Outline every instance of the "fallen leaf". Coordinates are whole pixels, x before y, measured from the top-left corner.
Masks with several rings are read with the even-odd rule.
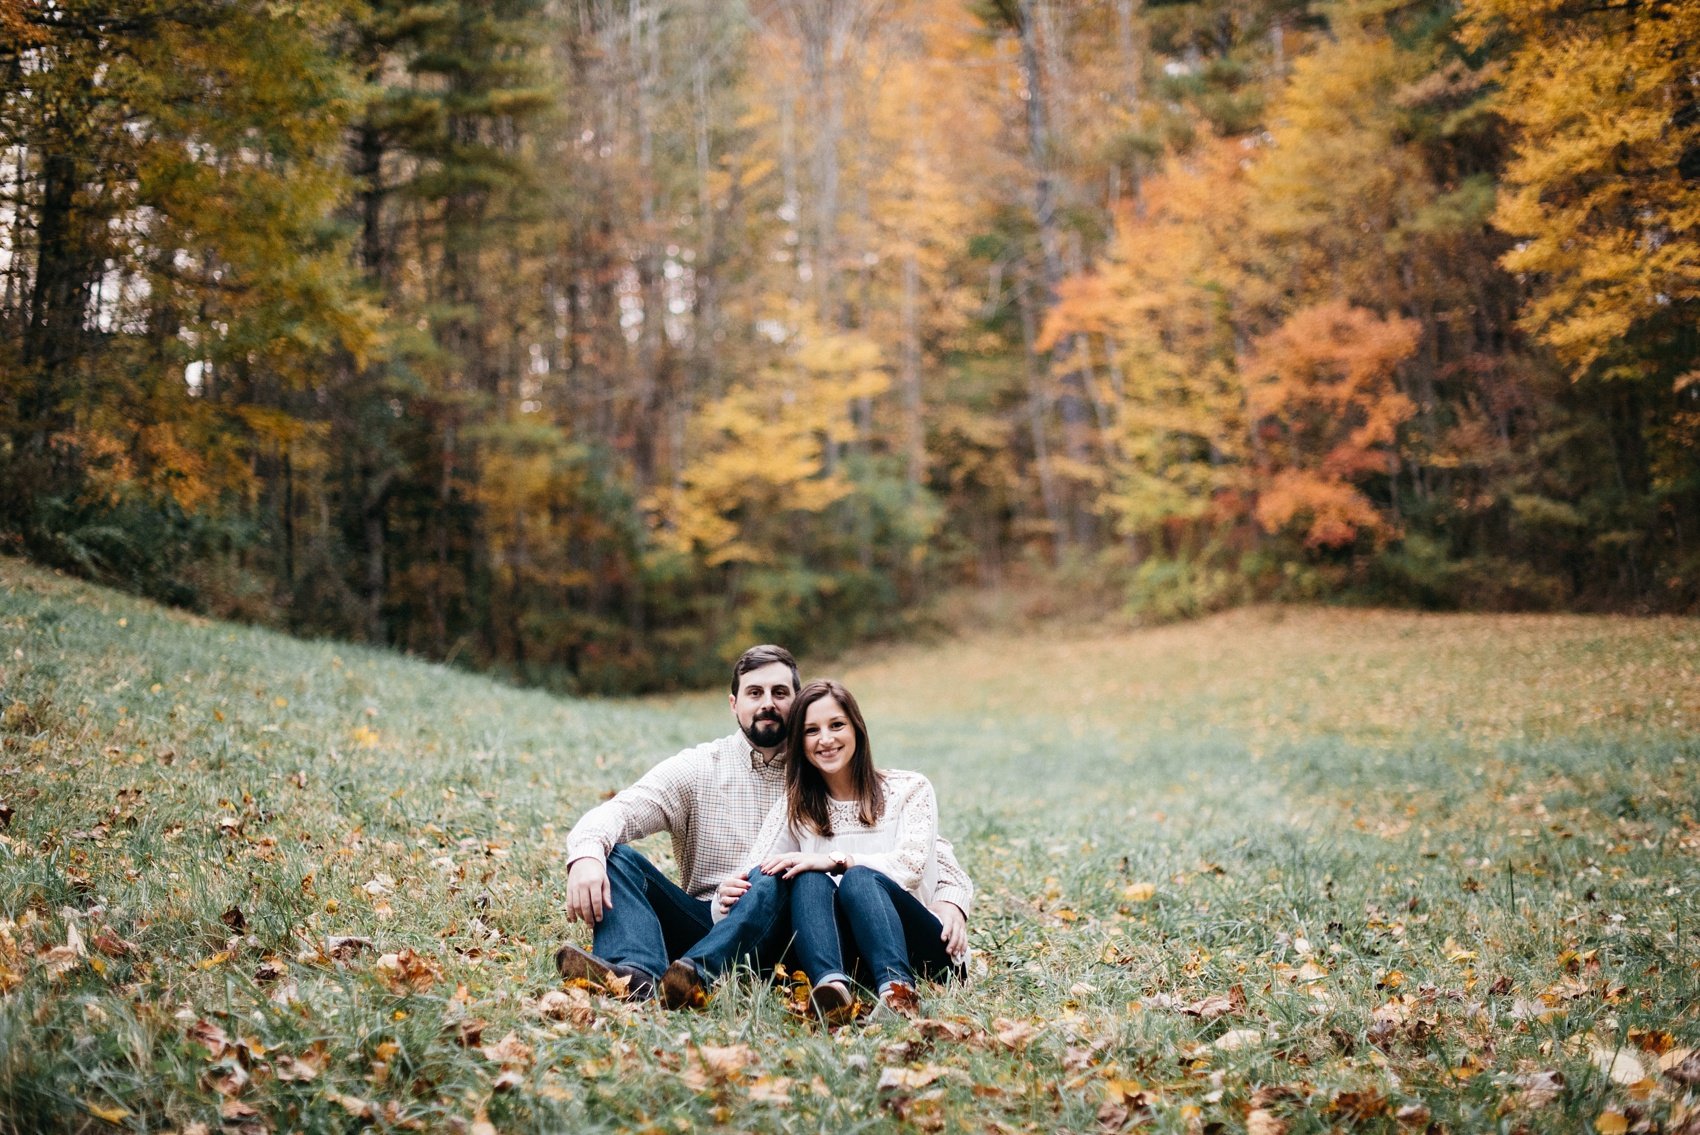
[[[1259,1108],[1255,1108],[1246,1115],[1246,1135],[1284,1135],[1288,1129],[1288,1123],[1269,1111]]]
[[[751,1083],[749,1097],[752,1101],[787,1106],[791,1100],[792,1079],[782,1076],[761,1076]]]
[[[999,1043],[1010,1049],[1019,1051],[1025,1048],[1028,1044],[1041,1031],[1028,1022],[1012,1020],[1007,1018],[998,1018],[993,1021],[994,1034]]]
[[[210,1059],[219,1059],[232,1046],[229,1037],[219,1025],[201,1018],[195,1022],[187,1031],[188,1037],[206,1048],[210,1054]]]
[[[1595,1129],[1602,1135],[1625,1135],[1629,1126],[1627,1118],[1622,1114],[1613,1110],[1608,1110],[1601,1113],[1597,1118],[1594,1124]]]
[[[1125,887],[1122,892],[1122,896],[1125,901],[1143,903],[1151,900],[1157,891],[1153,883],[1134,883]]]
[[[918,1069],[910,1069],[895,1067],[888,1067],[883,1069],[876,1085],[877,1091],[908,1090],[919,1090],[931,1084],[943,1074],[943,1069],[933,1064],[928,1064]]]
[[[947,1039],[953,1041],[962,1041],[967,1039],[976,1031],[972,1025],[964,1022],[950,1021],[932,1018],[922,1018],[914,1021],[912,1025],[925,1039],[934,1040]]]
[[[261,962],[255,971],[254,978],[257,983],[268,983],[276,981],[286,976],[287,971],[282,963],[274,959],[268,959]]]
[[[81,962],[77,951],[69,945],[46,948],[38,953],[35,958],[36,962],[43,967],[50,978],[57,978],[75,968]]]
[[[580,1027],[587,1027],[594,1023],[596,1016],[593,1004],[588,993],[582,989],[572,988],[567,990],[551,990],[544,993],[536,1003],[535,1009],[538,1015],[557,1020],[569,1022]]]
[[[442,976],[441,968],[434,959],[417,953],[410,947],[397,952],[380,955],[374,965],[393,992],[408,990],[418,993],[427,992]]]
[[[1401,1106],[1395,1113],[1395,1119],[1401,1125],[1426,1129],[1431,1119],[1430,1109],[1424,1104],[1417,1102]]]
[[[903,1064],[908,1062],[919,1054],[921,1046],[912,1040],[898,1040],[881,1044],[878,1049],[878,1057],[883,1064]]]
[[[363,950],[373,949],[373,944],[369,938],[349,935],[350,936],[326,936],[322,953],[333,961],[347,961]]]
[[[220,915],[220,921],[233,930],[240,932],[246,928],[247,922],[245,915],[239,906],[233,906]]]
[[[469,1125],[468,1135],[498,1135],[497,1129],[489,1119],[484,1109],[480,1108]]]
[[[117,936],[110,928],[102,927],[95,933],[90,942],[95,950],[110,957],[133,956],[139,954],[140,949],[135,943]]]
[[[274,1062],[274,1073],[281,1082],[310,1082],[316,1079],[329,1060],[323,1051],[310,1050],[298,1056],[283,1054],[278,1056]]]
[[[102,1105],[89,1102],[84,1105],[90,1114],[109,1123],[117,1124],[132,1114],[128,1109],[117,1105]]]
[[[482,1046],[481,1052],[487,1060],[511,1067],[524,1067],[529,1065],[533,1056],[533,1048],[521,1040],[515,1032],[511,1031],[495,1044]]]
[[[1552,1102],[1562,1091],[1565,1085],[1565,1079],[1562,1073],[1556,1070],[1539,1070],[1515,1076],[1514,1081],[1521,1090],[1521,1102],[1523,1106],[1533,1109],[1543,1107]]]
[[[237,1100],[224,1100],[220,1106],[220,1113],[222,1118],[229,1120],[241,1120],[250,1119],[261,1114],[255,1107]]]
[[[736,1076],[746,1067],[754,1062],[754,1051],[747,1045],[742,1043],[725,1046],[701,1046],[697,1051],[706,1070],[718,1079],[727,1079]]]
[[[1615,1051],[1601,1047],[1594,1047],[1589,1054],[1594,1065],[1609,1076],[1615,1082],[1621,1084],[1633,1084],[1647,1078],[1647,1073],[1640,1059],[1626,1049],[1620,1049]]]
[[[1700,1052],[1686,1048],[1680,1048],[1666,1053],[1658,1059],[1658,1068],[1667,1078],[1685,1086],[1700,1085]]]
[[[1334,1099],[1333,1108],[1353,1120],[1368,1120],[1383,1113],[1386,1109],[1386,1099],[1377,1089],[1372,1087],[1357,1091],[1342,1092]]]
[[[426,1125],[422,1118],[415,1117],[408,1117],[402,1104],[393,1100],[385,1102],[382,1109],[382,1122],[385,1126],[417,1131],[424,1130]]]
[[[351,1115],[357,1118],[376,1118],[376,1110],[371,1103],[358,1097],[342,1094],[332,1091],[326,1091],[324,1098],[340,1106]]]
[[[218,1063],[209,1068],[203,1078],[206,1086],[221,1096],[232,1097],[238,1095],[248,1086],[250,1079],[248,1072],[238,1063],[232,1060]]]
[[[1215,1041],[1213,1047],[1222,1051],[1230,1051],[1251,1045],[1263,1043],[1264,1035],[1260,1030],[1252,1029],[1238,1029],[1228,1031]]]
[[[1274,1104],[1284,1102],[1301,1102],[1309,1096],[1311,1089],[1307,1084],[1277,1084],[1262,1086],[1255,1090],[1250,1099],[1250,1105],[1253,1110],[1267,1109]]]
[[[1230,1013],[1233,1009],[1233,1005],[1228,996],[1218,994],[1208,996],[1196,1002],[1181,1007],[1180,1011],[1184,1014],[1208,1021]]]
[[[523,1073],[513,1068],[508,1068],[498,1075],[492,1083],[492,1090],[496,1092],[503,1092],[517,1087],[524,1082]]]
[[[476,1047],[481,1043],[483,1031],[488,1027],[486,1022],[481,1019],[472,1018],[459,1021],[454,1024],[456,1043],[463,1047]]]

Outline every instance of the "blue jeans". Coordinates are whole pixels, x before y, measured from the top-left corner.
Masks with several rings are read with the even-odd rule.
[[[866,984],[878,989],[896,980],[913,986],[917,975],[939,979],[958,973],[941,940],[942,923],[926,906],[887,876],[866,866],[851,867],[836,886],[824,872],[810,872],[797,876],[791,893],[791,916],[796,935],[795,951],[812,984],[845,976],[846,972],[858,971]]]
[[[671,959],[681,957],[713,927],[710,901],[692,898],[638,852],[623,844],[615,846],[607,858],[606,868],[612,894],[612,904],[594,930],[594,954],[606,963],[633,966],[656,979],[667,969]]]
[[[729,913],[704,936],[681,955],[696,965],[699,975],[711,983],[741,961],[759,973],[782,959],[791,940],[790,902],[793,883],[778,876],[768,876],[755,867],[746,876],[752,885],[732,907]]]

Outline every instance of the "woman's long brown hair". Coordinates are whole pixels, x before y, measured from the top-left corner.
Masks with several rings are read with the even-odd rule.
[[[880,819],[885,809],[879,774],[873,762],[867,728],[854,696],[838,681],[820,678],[805,685],[792,702],[788,721],[787,774],[788,818],[792,830],[799,833],[809,829],[822,837],[833,834],[828,805],[829,795],[824,776],[806,757],[803,734],[808,710],[815,702],[828,698],[836,701],[851,724],[856,746],[849,768],[862,822],[871,827]]]

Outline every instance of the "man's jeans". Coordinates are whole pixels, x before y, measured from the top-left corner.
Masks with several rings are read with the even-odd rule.
[[[666,970],[671,959],[681,956],[713,927],[710,902],[691,897],[639,853],[624,844],[615,846],[607,857],[606,868],[613,902],[594,929],[594,954],[605,962],[633,967],[656,979]]]
[[[711,983],[739,963],[745,963],[758,973],[782,959],[791,941],[790,905],[793,881],[765,874],[757,867],[746,874],[751,886],[732,907],[728,914],[700,941],[685,952],[685,957],[695,964],[701,977]]]
[[[752,886],[718,925],[713,923],[711,901],[692,898],[639,853],[622,843],[611,850],[606,866],[613,901],[594,930],[594,954],[606,963],[635,967],[655,979],[667,969],[671,960],[689,956],[706,979],[712,979],[746,956],[756,966],[778,960],[791,936],[787,908],[790,883],[754,872]]]
[[[862,865],[848,869],[837,886],[824,872],[808,872],[797,876],[792,889],[791,911],[796,953],[812,984],[843,978],[847,972],[859,969],[863,981],[877,990],[896,980],[914,986],[916,974],[941,980],[960,971],[952,962],[941,939],[942,923],[929,909],[888,876]]]

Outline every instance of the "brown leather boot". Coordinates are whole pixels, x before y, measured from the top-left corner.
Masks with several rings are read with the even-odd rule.
[[[673,962],[662,976],[660,994],[662,1002],[668,1009],[696,1009],[705,1006],[708,1000],[706,988],[694,964],[684,959]]]
[[[583,980],[600,985],[622,999],[635,1001],[649,999],[654,993],[654,977],[636,967],[606,962],[572,943],[563,944],[555,954],[556,968],[563,978],[570,980]]]

